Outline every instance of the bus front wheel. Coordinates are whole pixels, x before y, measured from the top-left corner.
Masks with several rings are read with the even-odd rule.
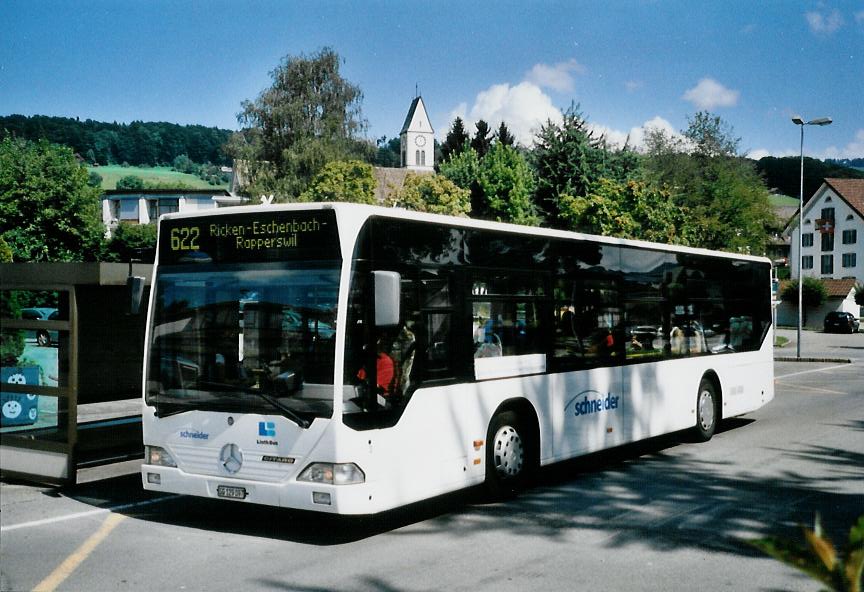
[[[695,437],[697,441],[704,442],[710,440],[715,433],[720,417],[720,411],[719,398],[717,394],[717,390],[713,382],[707,378],[703,378],[698,389],[696,413],[697,417],[697,421],[694,432]]]
[[[505,499],[513,496],[526,485],[533,466],[532,444],[527,429],[516,413],[512,411],[505,411],[496,415],[490,424],[487,436],[486,459],[486,487],[492,499]]]

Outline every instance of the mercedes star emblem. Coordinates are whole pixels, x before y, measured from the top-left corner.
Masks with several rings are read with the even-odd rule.
[[[221,449],[220,456],[220,461],[223,467],[228,473],[235,474],[240,470],[243,460],[243,455],[241,449],[235,444],[231,443],[226,445]]]

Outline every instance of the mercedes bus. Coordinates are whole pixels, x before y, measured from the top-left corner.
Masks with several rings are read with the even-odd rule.
[[[658,435],[687,430],[696,440],[709,440],[722,419],[752,412],[773,399],[771,263],[765,258],[369,206],[339,203],[250,206],[162,216],[149,306],[143,383],[144,487],[151,490],[342,514],[371,514],[484,482],[493,495],[503,498],[525,486],[539,467]]]

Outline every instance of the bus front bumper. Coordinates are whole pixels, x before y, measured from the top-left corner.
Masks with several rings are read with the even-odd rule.
[[[141,469],[142,483],[145,490],[179,494],[321,512],[344,514],[370,514],[378,511],[370,484],[332,485],[328,484],[299,482],[295,480],[280,482],[265,482],[205,475],[188,474],[177,468],[144,464]]]

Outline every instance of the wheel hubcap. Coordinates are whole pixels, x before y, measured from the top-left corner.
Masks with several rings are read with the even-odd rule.
[[[522,469],[524,458],[524,449],[522,440],[515,428],[511,426],[502,426],[495,435],[493,446],[493,460],[495,469],[502,475],[509,477],[513,477],[519,474]]]
[[[701,428],[707,431],[713,425],[715,418],[715,414],[713,396],[711,392],[707,390],[703,390],[700,394],[699,401],[699,415]]]

